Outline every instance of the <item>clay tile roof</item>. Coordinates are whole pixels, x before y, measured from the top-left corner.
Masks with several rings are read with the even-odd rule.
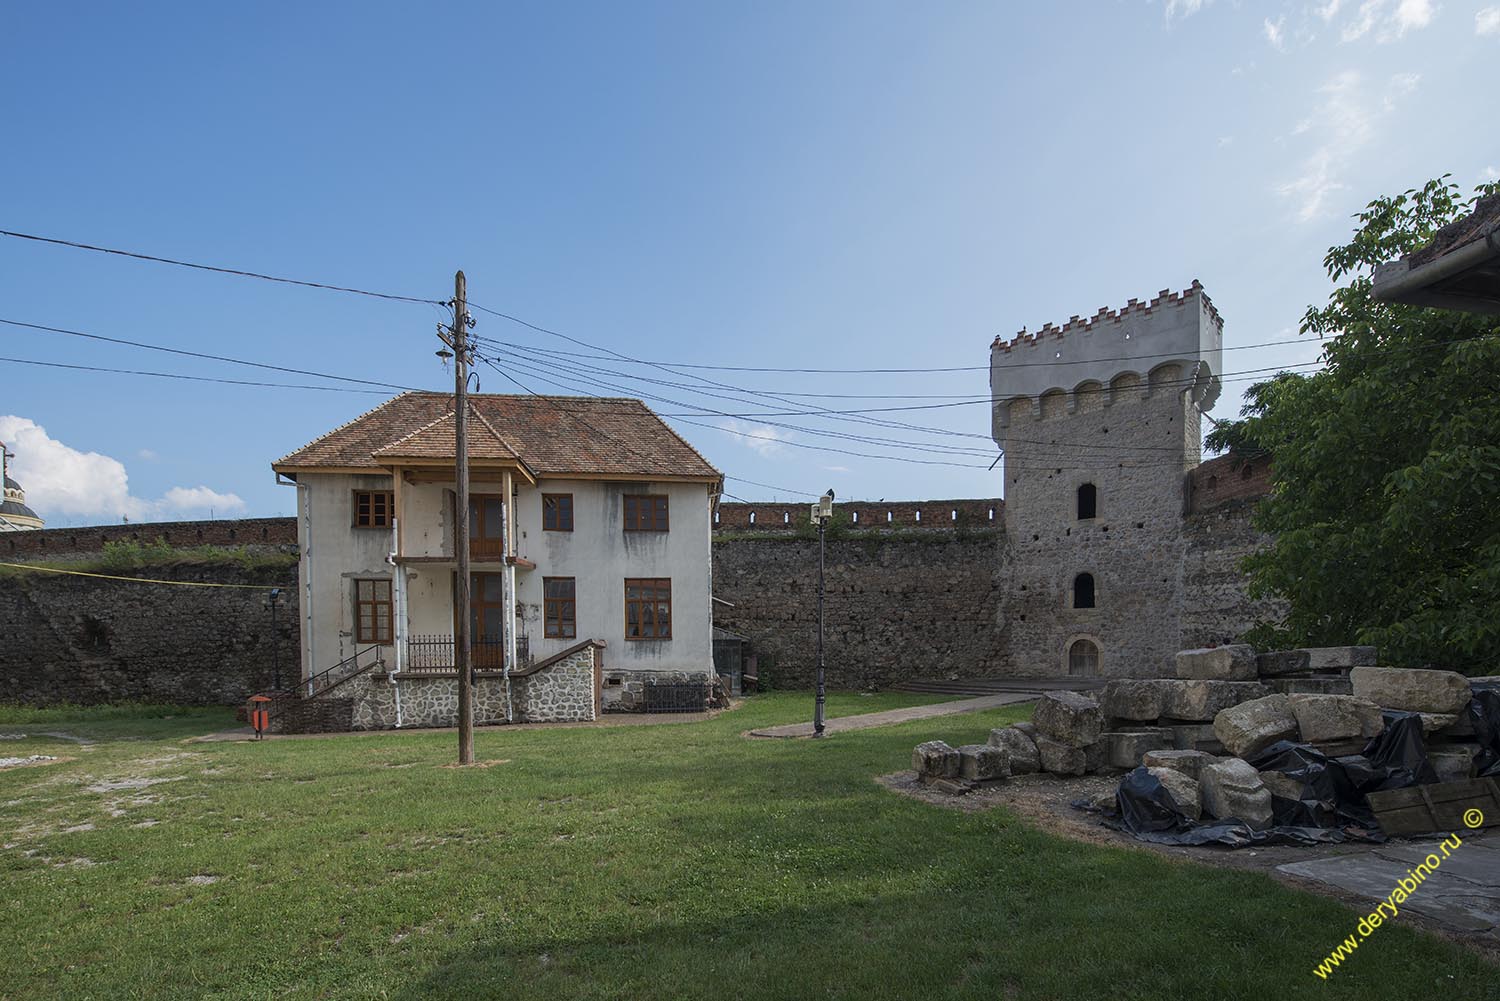
[[[474,394],[471,401],[470,447],[473,458],[517,459],[539,476],[592,475],[687,476],[719,480],[721,473],[638,399]],[[277,469],[291,472],[328,467],[378,469],[393,458],[445,458],[453,456],[453,395],[408,391],[324,435],[273,464]]]
[[[416,458],[451,459],[454,453],[455,427],[455,413],[451,411],[442,417],[395,441],[374,451],[372,455],[376,459],[399,458]],[[472,418],[468,430],[468,442],[467,449],[471,459],[502,459],[515,460],[520,457],[499,435],[487,421],[471,407]]]

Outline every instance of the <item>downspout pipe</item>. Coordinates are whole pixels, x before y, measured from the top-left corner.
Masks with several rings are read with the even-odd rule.
[[[404,625],[406,610],[405,575],[397,560],[399,549],[399,519],[392,518],[393,544],[386,561],[393,569],[393,594],[395,601],[393,629],[394,649],[394,669],[387,679],[393,687],[393,692],[396,715],[395,726],[399,730],[403,724],[403,717],[400,686],[398,678],[403,666],[404,640]]]

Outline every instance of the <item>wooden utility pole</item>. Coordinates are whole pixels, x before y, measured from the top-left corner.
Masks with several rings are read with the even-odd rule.
[[[466,305],[466,281],[463,271],[457,271],[455,278],[454,321],[452,329],[455,360],[455,468],[456,490],[455,532],[456,584],[455,592],[456,612],[454,657],[458,683],[459,764],[468,765],[474,762],[473,679],[471,671],[471,602],[469,504],[469,469],[467,450],[468,316]]]

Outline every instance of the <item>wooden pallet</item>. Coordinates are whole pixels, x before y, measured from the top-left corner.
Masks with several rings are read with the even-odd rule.
[[[1473,829],[1464,819],[1466,812],[1477,809],[1484,816],[1478,827],[1500,826],[1500,785],[1492,778],[1462,780],[1369,793],[1367,799],[1383,831],[1390,836],[1403,836],[1443,832],[1460,832]]]

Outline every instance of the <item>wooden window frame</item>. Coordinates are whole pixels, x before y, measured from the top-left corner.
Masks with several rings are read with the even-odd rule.
[[[671,578],[625,578],[624,583],[625,609],[624,613],[625,640],[633,642],[667,640],[672,639],[672,619]],[[657,611],[663,604],[666,609],[665,632],[657,632],[653,635],[631,635],[631,611],[634,606],[637,612],[635,625],[638,629],[644,620],[640,613],[646,606],[651,608],[652,628],[658,631],[661,627],[657,621]],[[631,588],[649,589],[653,592],[650,597],[630,598]]]
[[[669,532],[669,494],[626,494],[623,498],[622,512],[625,531],[660,532]],[[646,502],[643,509],[642,501]]]
[[[394,643],[394,620],[395,616],[393,582],[390,578],[354,578],[354,634],[356,645],[367,644],[386,646]],[[384,639],[380,638],[379,611],[382,607],[386,610],[387,633]],[[373,635],[365,631],[363,609],[370,607],[370,618]],[[364,585],[372,585],[372,596],[367,599],[362,596],[361,589]],[[383,600],[376,597],[378,585],[384,585],[386,596]]]
[[[573,532],[574,528],[574,495],[570,493],[542,493],[543,531]],[[554,524],[549,524],[549,504],[551,504],[550,512],[555,513]],[[562,517],[565,509],[566,518]]]
[[[577,639],[577,596],[576,577],[543,577],[544,638]],[[548,592],[552,584],[566,583],[572,587],[571,597],[554,597]],[[564,632],[562,627],[564,622],[571,623],[573,630],[571,634]]]
[[[352,515],[353,528],[390,529],[394,521],[394,492],[379,490],[354,490],[353,494]],[[377,520],[377,507],[376,498],[383,498],[384,515],[383,520]],[[368,498],[368,510],[361,514],[362,498]]]

